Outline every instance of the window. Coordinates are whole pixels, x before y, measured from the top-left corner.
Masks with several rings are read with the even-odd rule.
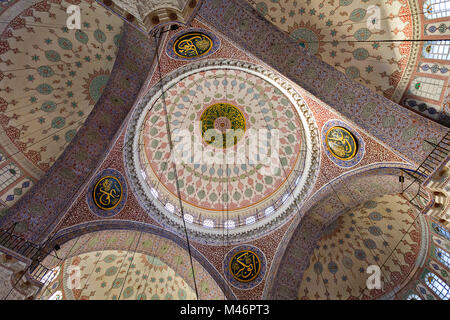
[[[265,215],[269,215],[275,211],[275,208],[272,206],[268,207],[265,211]]]
[[[413,80],[412,85],[410,88],[411,93],[417,96],[439,101],[443,88],[444,84],[444,80],[424,77],[418,77]]]
[[[440,298],[443,300],[449,300],[450,296],[449,287],[445,282],[433,273],[430,272],[425,275],[425,282],[430,289]]]
[[[172,204],[168,202],[169,203],[166,203],[165,207],[169,212],[174,213],[175,209],[175,208]]]
[[[207,228],[214,228],[214,221],[209,219],[207,219],[203,221],[203,226]]]
[[[416,294],[411,294],[405,299],[408,300],[423,300]]]
[[[184,220],[189,223],[193,223],[194,219],[194,217],[192,215],[188,214],[184,214]]]
[[[10,163],[0,169],[0,190],[4,189],[21,176],[21,172],[19,168],[14,164]]]
[[[255,216],[251,216],[247,218],[246,219],[246,224],[249,225],[255,223],[256,219]]]
[[[60,267],[58,266],[48,271],[43,277],[40,281],[45,284],[48,283],[52,282],[59,274],[60,272]]]
[[[448,40],[435,40],[431,41],[427,41],[424,46],[422,54],[424,58],[433,59],[446,60],[450,60],[450,41]]]
[[[61,291],[57,291],[47,300],[62,300],[62,293]]]
[[[436,248],[435,254],[436,252],[436,257],[448,268],[450,268],[450,255],[449,253],[445,251],[440,248]]]
[[[430,19],[436,19],[449,16],[450,14],[450,1],[448,0],[430,0],[424,2],[424,8],[423,6],[425,18]]]
[[[450,240],[450,231],[444,228],[433,222],[432,225],[433,230],[437,233],[449,240]]]
[[[235,228],[235,221],[231,220],[227,220],[224,225],[224,227],[228,229],[232,229]]]

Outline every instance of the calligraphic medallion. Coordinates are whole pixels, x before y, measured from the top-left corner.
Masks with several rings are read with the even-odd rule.
[[[331,127],[326,134],[326,145],[329,151],[338,159],[347,161],[353,159],[357,153],[358,147],[357,141],[351,132],[346,129],[342,127]]]
[[[217,36],[207,30],[196,28],[189,29],[180,31],[170,38],[166,47],[166,53],[170,58],[178,60],[187,60],[192,61],[200,58],[204,58],[214,53],[219,49],[221,41]]]
[[[98,216],[107,218],[116,215],[123,207],[126,201],[127,193],[127,189],[126,182],[121,173],[113,169],[106,169],[97,175],[92,181],[89,187],[89,190],[87,194],[87,202],[91,211]]]
[[[229,267],[232,275],[235,280],[242,282],[249,282],[253,280],[257,277],[261,270],[261,263],[259,258],[255,252],[248,250],[243,250],[238,252],[231,258]]]
[[[266,265],[266,259],[264,254],[259,248],[249,245],[243,245],[232,248],[226,255],[223,262],[224,274],[229,283],[238,288],[243,289],[249,289],[258,285],[264,278],[267,266]]]
[[[244,115],[238,108],[231,104],[227,103],[217,103],[210,106],[204,110],[200,118],[201,122],[202,137],[205,142],[215,147],[226,148],[236,145],[243,137],[246,129],[246,121]],[[227,130],[231,130],[232,135],[227,135]]]
[[[173,45],[173,50],[178,57],[187,58],[192,58],[199,57],[205,55],[212,49],[213,45],[213,41],[210,37],[203,33],[199,32],[191,32],[182,35],[178,37]]]
[[[357,131],[342,121],[332,119],[325,123],[322,129],[322,142],[324,150],[329,159],[337,165],[341,167],[349,168],[354,166],[362,160],[365,152],[365,144],[363,139]]]
[[[93,189],[92,194],[94,202],[100,209],[105,210],[111,210],[116,208],[122,198],[122,188],[121,184],[117,178],[113,176],[105,176],[98,181]]]

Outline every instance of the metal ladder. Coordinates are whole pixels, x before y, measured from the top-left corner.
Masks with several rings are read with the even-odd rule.
[[[43,282],[44,277],[52,271],[40,263],[40,255],[45,254],[47,255],[52,253],[47,252],[37,245],[29,241],[24,238],[17,235],[12,232],[14,226],[7,230],[0,229],[0,246],[1,246],[27,258],[31,260],[31,265],[27,268],[31,277],[35,280],[46,285],[45,281]],[[59,260],[61,259],[56,256],[51,255]],[[46,277],[50,280],[52,277]]]
[[[418,208],[418,209],[422,210],[426,207],[423,203],[428,201],[428,196],[427,192],[423,188],[423,184],[436,169],[447,157],[450,152],[450,132],[449,130],[437,145],[429,141],[425,140],[428,143],[433,146],[433,149],[416,170],[412,173],[402,169],[402,171],[408,174],[413,180],[407,187],[402,190],[403,195],[412,185],[418,183],[418,192],[408,201],[412,204]]]

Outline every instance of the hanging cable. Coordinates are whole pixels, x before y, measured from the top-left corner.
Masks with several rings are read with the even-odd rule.
[[[178,172],[176,166],[175,161],[172,160],[172,164],[174,171],[178,199],[185,233],[189,256],[190,258],[191,268],[195,289],[196,294],[196,298],[199,299],[195,273],[189,238],[187,230],[184,211],[181,196],[178,177]],[[165,94],[163,86],[161,69],[160,62],[159,49],[157,44],[157,51],[156,49],[157,57],[157,63],[160,80],[160,86],[163,99],[163,104],[166,121],[166,128],[168,136],[171,153],[173,153],[173,144],[171,136],[171,132],[167,108],[165,100]],[[164,25],[158,34],[158,40],[164,31]],[[155,44],[157,40],[156,33],[155,36]]]
[[[130,271],[132,265],[134,260],[135,254],[139,245],[142,234],[142,226],[141,228],[137,242],[131,258],[130,263],[127,270],[124,281],[119,294],[117,300],[120,300],[121,295],[123,291],[124,285],[125,287],[126,280]],[[128,253],[127,251],[127,255],[128,257]],[[118,272],[119,274],[119,271]]]

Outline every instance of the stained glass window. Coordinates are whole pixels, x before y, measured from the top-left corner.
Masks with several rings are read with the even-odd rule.
[[[62,293],[61,291],[57,291],[47,300],[62,300]]]
[[[424,2],[424,8],[423,6],[424,16],[428,19],[436,19],[450,16],[450,0],[429,0]]]
[[[436,248],[436,252],[435,252],[438,259],[448,268],[450,268],[450,255],[449,253],[445,251],[440,248]]]
[[[425,282],[430,289],[440,298],[443,300],[449,300],[450,296],[450,289],[449,287],[443,280],[433,273],[430,272],[425,275]]]
[[[422,53],[424,58],[433,59],[445,60],[449,60],[450,58],[450,41],[448,40],[434,40],[432,41],[427,41],[424,46],[423,48],[423,52]]]
[[[40,281],[45,284],[48,283],[49,283],[55,279],[59,274],[60,270],[60,267],[55,267],[47,272]]]
[[[433,230],[437,233],[449,240],[450,240],[450,231],[445,228],[444,228],[433,222],[432,225]]]
[[[0,190],[4,189],[9,185],[16,180],[21,176],[21,172],[19,168],[14,164],[10,163],[0,169]]]
[[[408,300],[423,300],[416,294],[411,294],[405,299]]]
[[[412,85],[410,89],[411,93],[417,96],[439,101],[440,99],[444,84],[444,80],[424,77],[416,77],[413,81]]]

